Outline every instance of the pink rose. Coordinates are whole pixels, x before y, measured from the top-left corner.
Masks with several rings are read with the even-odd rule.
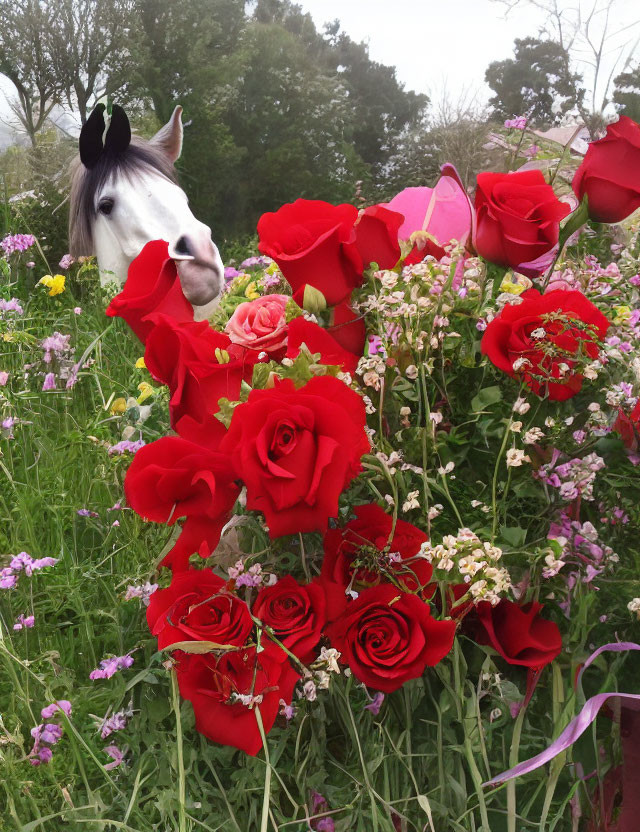
[[[288,330],[285,311],[289,299],[286,295],[272,294],[248,302],[242,303],[238,306],[226,326],[225,331],[232,342],[251,350],[264,351],[274,358],[286,348]]]

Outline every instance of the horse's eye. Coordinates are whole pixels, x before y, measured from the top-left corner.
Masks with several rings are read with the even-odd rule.
[[[114,200],[111,198],[105,198],[100,200],[98,207],[99,212],[105,215],[109,215],[112,211],[114,206]]]

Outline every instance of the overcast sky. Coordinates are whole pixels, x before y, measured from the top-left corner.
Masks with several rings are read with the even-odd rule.
[[[311,15],[320,31],[326,22],[339,19],[343,28],[354,40],[368,42],[371,57],[378,62],[397,67],[397,77],[410,89],[426,93],[437,103],[445,90],[450,101],[455,102],[466,92],[468,98],[475,96],[484,104],[491,92],[484,82],[484,74],[489,62],[512,56],[514,39],[537,34],[544,21],[543,13],[521,0],[517,8],[506,16],[504,4],[490,0],[294,0]],[[640,0],[614,0],[611,30],[624,30],[609,46],[604,76],[612,69],[620,46],[640,36]],[[14,95],[13,86],[0,77],[0,135],[3,121],[8,115],[5,94]],[[610,0],[558,0],[559,7],[566,11],[581,3],[584,10],[596,3],[601,7]],[[593,36],[596,41],[603,28],[601,15],[593,24]],[[577,67],[583,71],[589,87],[590,70],[585,65]]]
[[[445,86],[450,97],[456,98],[462,90],[476,91],[484,101],[491,93],[484,81],[484,72],[490,62],[512,56],[514,39],[537,35],[544,18],[544,14],[522,0],[517,9],[505,16],[505,6],[491,0],[295,0],[303,9],[311,14],[318,28],[337,18],[341,21],[343,29],[355,40],[368,42],[372,59],[396,66],[398,78],[410,89],[431,94],[435,99]],[[640,18],[640,0],[616,0],[612,17],[614,27],[619,28]],[[559,0],[559,6],[567,9],[575,7],[577,0]],[[596,20],[593,29],[595,36],[603,29]],[[616,40],[618,45],[634,33],[629,32]],[[583,0],[584,9],[593,0]]]

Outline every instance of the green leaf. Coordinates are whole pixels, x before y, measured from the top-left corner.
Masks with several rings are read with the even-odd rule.
[[[589,217],[588,208],[588,198],[586,193],[579,206],[568,218],[563,227],[561,227],[559,237],[559,251],[561,252],[567,240],[573,234],[586,223]]]
[[[324,311],[327,307],[326,299],[323,293],[309,284],[306,283],[303,296],[303,308],[313,314],[319,314]]]
[[[510,527],[502,526],[500,529],[500,534],[502,538],[513,547],[516,548],[523,545],[526,539],[527,534],[526,530],[519,527]]]
[[[476,396],[472,400],[471,405],[473,413],[478,413],[483,411],[502,400],[502,392],[498,386],[491,386],[480,390]]]

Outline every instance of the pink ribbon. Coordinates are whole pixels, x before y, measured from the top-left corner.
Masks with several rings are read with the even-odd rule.
[[[486,786],[497,785],[532,771],[550,761],[577,741],[596,718],[600,709],[609,698],[619,698],[629,702],[629,707],[635,710],[640,710],[640,695],[628,694],[616,692],[606,692],[594,696],[587,700],[581,711],[569,724],[553,743],[546,750],[531,758],[500,774],[482,785]],[[604,651],[623,652],[635,650],[640,651],[640,645],[632,642],[619,642],[606,644],[596,650],[585,662],[578,676],[578,685],[581,681],[582,675],[592,662]]]

